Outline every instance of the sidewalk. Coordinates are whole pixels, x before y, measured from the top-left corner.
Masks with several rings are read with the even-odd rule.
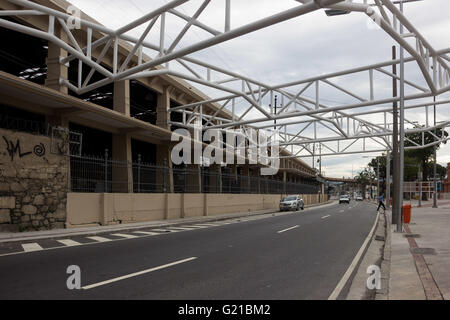
[[[265,210],[249,212],[241,212],[230,214],[211,216],[169,220],[165,220],[145,222],[106,226],[90,227],[84,227],[68,229],[58,229],[43,231],[36,231],[19,233],[7,232],[0,232],[0,243],[46,239],[65,237],[70,237],[84,235],[89,235],[91,236],[103,234],[116,231],[122,231],[122,232],[142,229],[152,227],[163,227],[176,226],[188,223],[200,223],[218,221],[236,218],[270,214],[279,212],[279,210],[272,209],[268,210]],[[305,210],[315,207],[323,207],[335,204],[336,200],[331,200],[325,203],[305,206]]]
[[[432,201],[423,201],[421,209],[417,207],[418,201],[413,200],[411,203],[413,207],[411,223],[404,225],[404,233],[397,233],[395,224],[391,226],[391,256],[388,297],[389,300],[446,300],[450,299],[450,248],[450,200],[438,200],[438,208],[432,208]],[[406,205],[411,201],[405,201]]]

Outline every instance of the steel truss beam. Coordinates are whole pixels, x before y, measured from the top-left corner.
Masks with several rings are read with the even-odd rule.
[[[410,119],[405,120],[414,127],[408,132],[429,132],[433,129],[428,124],[428,107],[434,104],[421,100],[450,92],[449,79],[450,69],[448,64],[450,48],[436,51],[390,0],[376,0],[369,4],[367,0],[297,0],[301,5],[234,29],[230,26],[232,14],[230,0],[226,0],[224,31],[219,31],[199,21],[199,17],[212,1],[204,0],[192,16],[181,13],[177,8],[190,0],[174,0],[117,30],[112,30],[104,26],[81,19],[77,19],[88,41],[84,44],[78,43],[68,25],[74,16],[25,0],[6,0],[18,6],[17,10],[0,10],[0,16],[25,16],[38,15],[48,17],[48,30],[40,30],[0,18],[0,26],[49,40],[68,52],[68,57],[60,60],[63,65],[78,59],[78,83],[71,83],[66,79],[60,79],[61,83],[80,95],[115,81],[168,75],[220,91],[227,95],[172,108],[170,112],[183,112],[182,123],[171,123],[180,127],[193,128],[195,122],[207,121],[203,129],[254,128],[279,137],[282,146],[291,147],[292,157],[302,157],[351,153],[350,148],[356,146],[358,141],[363,141],[363,147],[359,147],[359,152],[374,152],[366,150],[366,138],[382,146],[385,150],[391,148],[390,139],[392,132],[388,119],[392,110],[387,105],[400,100],[400,98],[376,98],[374,74],[378,73],[390,78],[400,79],[384,68],[399,64],[399,60],[383,62],[278,85],[269,85],[262,82],[191,57],[190,54],[267,27],[324,8],[328,8],[366,14],[411,55],[405,62],[417,63],[427,87],[406,79],[405,83],[417,92],[404,97],[406,101],[421,101],[404,108],[409,109],[423,109],[427,116],[427,122],[421,125]],[[367,74],[367,94],[363,96],[336,82],[336,78],[356,74]],[[167,43],[166,15],[173,15],[186,23],[171,44]],[[211,37],[183,48],[178,48],[180,42],[189,30],[195,27],[207,32]],[[323,86],[336,90],[355,102],[337,105],[328,105],[322,90]],[[132,44],[132,49],[124,60],[120,61],[118,48],[120,40]],[[157,23],[161,24],[158,44],[147,42],[146,38]],[[204,114],[201,106],[211,103],[222,103],[213,115]],[[69,40],[69,44],[61,40],[55,35],[55,29],[60,26]],[[113,58],[112,71],[106,70],[101,64],[107,55]],[[382,115],[385,123],[376,123],[363,118],[369,115]],[[185,69],[186,73],[170,70],[169,62],[177,62]],[[326,143],[347,141],[351,143],[343,149],[331,147]],[[144,27],[139,38],[133,37],[128,33],[138,27]],[[102,81],[91,82],[95,70],[105,77]],[[238,115],[236,102],[246,102],[245,111]],[[144,51],[156,53],[152,60],[143,60]],[[438,107],[448,106],[449,99],[435,102]],[[249,119],[248,114],[253,111],[260,113],[262,117]],[[281,99],[281,107],[276,111],[274,107],[276,96]],[[222,110],[230,111],[230,118],[218,117]],[[88,76],[83,79],[83,64],[90,68]],[[329,153],[316,154],[316,144],[320,145],[320,150],[329,150]],[[314,98],[304,95],[310,88],[316,92]],[[399,30],[400,23],[408,32],[402,35]],[[448,127],[447,121],[437,126],[444,129]],[[95,58],[92,54],[97,48],[101,53]],[[436,137],[437,142],[447,141],[445,137]],[[411,148],[424,148],[423,144]],[[276,127],[276,133],[268,129]],[[94,31],[97,36],[95,42],[93,37]]]

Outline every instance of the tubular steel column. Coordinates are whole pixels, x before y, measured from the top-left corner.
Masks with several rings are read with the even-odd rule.
[[[386,208],[390,208],[390,182],[391,184],[390,177],[390,151],[387,151],[386,160]]]
[[[400,49],[400,120],[400,124],[399,155],[399,189],[398,210],[399,214],[397,217],[397,232],[403,232],[403,209],[403,201],[404,159],[404,141],[405,137],[404,118],[405,86],[404,88],[405,73],[404,50],[403,46],[401,44]],[[400,22],[400,35],[402,35],[404,27],[402,22]],[[403,0],[400,0],[400,10],[403,14]]]
[[[398,142],[398,105],[396,101],[393,104],[393,148],[392,152],[393,158],[393,192],[392,215],[392,224],[397,224],[398,218],[400,214],[398,204],[400,195],[399,194],[399,165]],[[397,96],[397,79],[393,76],[393,97],[396,98]],[[395,62],[396,58],[396,48],[394,45],[392,48],[392,58]],[[397,73],[397,65],[393,63],[393,74],[396,75]]]

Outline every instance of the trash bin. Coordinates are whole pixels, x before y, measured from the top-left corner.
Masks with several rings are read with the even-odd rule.
[[[411,205],[409,204],[403,206],[403,219],[404,223],[410,223],[411,219]]]
[[[392,208],[392,201],[393,201],[391,197],[390,199],[390,205]]]

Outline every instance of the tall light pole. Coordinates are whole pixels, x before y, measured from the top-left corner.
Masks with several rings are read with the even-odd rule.
[[[434,154],[433,173],[433,182],[434,186],[433,201],[433,208],[438,208],[437,201],[437,182],[436,178],[437,172],[437,162],[436,164],[437,158],[437,145],[434,145]],[[436,98],[434,95],[433,99],[434,103],[434,126],[436,126],[436,106],[435,101],[436,103]],[[435,136],[437,133],[436,128],[435,130]]]
[[[386,157],[386,208],[390,208],[390,152],[391,151],[387,150]]]
[[[402,45],[400,47],[400,117],[399,121],[400,131],[399,154],[399,160],[400,164],[399,169],[399,190],[400,196],[397,202],[398,208],[398,213],[397,221],[397,225],[396,232],[403,232],[403,210],[402,212],[403,204],[403,191],[404,169],[404,140],[405,136],[404,117],[405,88],[404,84],[405,72],[404,53],[404,49]],[[400,21],[400,34],[402,37],[404,30],[404,26]],[[400,0],[400,10],[403,15],[403,0]]]

